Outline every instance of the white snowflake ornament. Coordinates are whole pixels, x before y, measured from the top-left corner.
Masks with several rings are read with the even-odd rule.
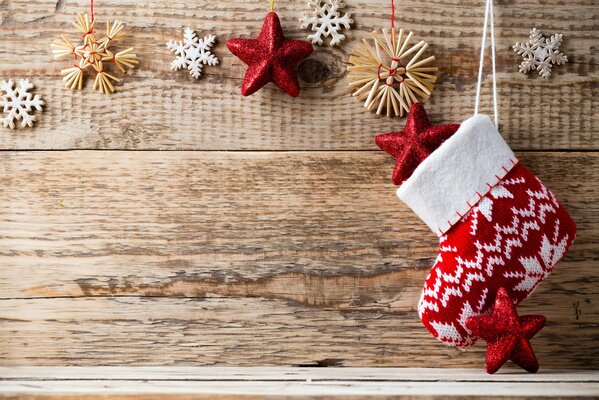
[[[21,121],[21,127],[32,127],[35,120],[36,120],[35,111],[42,111],[44,102],[37,93],[34,97],[30,90],[35,86],[27,79],[22,79],[16,87],[13,80],[5,81],[0,81],[0,88],[3,93],[1,100],[4,113],[8,113],[3,122],[4,127],[15,128],[15,121]]]
[[[170,40],[167,44],[167,48],[176,54],[176,58],[171,64],[172,70],[176,71],[183,68],[188,69],[191,75],[196,79],[200,78],[203,66],[206,65],[216,65],[220,62],[215,55],[211,53],[211,49],[215,42],[216,38],[214,35],[205,36],[202,40],[198,38],[194,30],[188,27],[184,32],[183,41],[178,41]]]
[[[338,31],[343,29],[348,30],[353,22],[350,14],[346,13],[341,18],[339,10],[345,6],[342,0],[329,0],[325,3],[321,0],[310,0],[307,5],[313,9],[311,14],[304,13],[302,19],[300,19],[302,29],[306,29],[312,26],[313,34],[308,35],[308,39],[314,44],[323,45],[323,37],[331,37],[329,44],[331,46],[337,45],[346,37]]]
[[[533,28],[531,32],[529,42],[525,43],[521,43],[517,42],[513,47],[514,51],[523,57],[523,61],[520,65],[519,71],[525,74],[533,70],[539,71],[539,75],[546,79],[551,75],[553,65],[559,65],[567,63],[567,58],[563,53],[559,52],[559,47],[562,41],[562,34],[553,35],[549,38],[544,38],[540,30]]]

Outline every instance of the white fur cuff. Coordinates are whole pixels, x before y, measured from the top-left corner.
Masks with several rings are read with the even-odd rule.
[[[457,222],[494,186],[510,171],[518,161],[488,116],[479,114],[464,121],[456,133],[446,141],[417,167],[412,175],[397,189],[397,195],[440,237]]]

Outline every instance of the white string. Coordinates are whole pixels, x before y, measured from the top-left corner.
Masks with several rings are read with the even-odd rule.
[[[494,19],[494,9],[493,0],[490,0],[490,4],[489,8],[490,18],[491,42],[492,69],[493,73],[492,77],[493,93],[493,101],[494,115],[495,125],[498,126],[499,117],[498,108],[497,90],[496,73],[496,67],[495,44]]]
[[[486,3],[483,30],[482,36],[480,56],[479,61],[479,66],[477,87],[475,101],[475,115],[478,114],[479,108],[480,96],[482,76],[484,55],[484,51],[486,43],[487,30],[488,22],[488,13],[490,2],[487,0]]]
[[[483,32],[482,36],[480,57],[477,86],[475,102],[475,114],[479,113],[480,94],[481,90],[483,65],[484,63],[484,57],[488,24],[490,18],[491,30],[491,48],[492,70],[493,100],[493,102],[495,125],[498,126],[498,102],[497,95],[496,74],[495,51],[494,17],[493,8],[493,0],[487,0],[486,3]]]

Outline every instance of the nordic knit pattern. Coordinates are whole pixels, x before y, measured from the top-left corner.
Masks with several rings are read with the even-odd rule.
[[[475,336],[466,326],[467,317],[488,313],[492,307],[495,295],[500,287],[504,287],[516,304],[525,299],[550,272],[572,243],[576,232],[575,224],[563,207],[539,180],[520,164],[516,165],[494,186],[454,225],[440,239],[439,253],[424,286],[418,306],[419,314],[424,324],[435,337],[451,346],[466,346],[475,342]]]

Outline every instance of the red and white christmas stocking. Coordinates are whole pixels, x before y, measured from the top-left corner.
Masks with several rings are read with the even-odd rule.
[[[421,105],[416,104],[409,113],[405,131],[377,136],[377,145],[398,158],[394,177],[403,177],[396,194],[439,236],[439,252],[424,286],[418,306],[419,314],[424,324],[435,337],[451,346],[468,346],[476,340],[476,336],[467,328],[466,321],[469,317],[490,313],[499,288],[503,287],[515,305],[527,298],[539,283],[547,277],[572,243],[576,232],[575,224],[563,207],[541,181],[519,163],[488,116],[478,114],[464,121],[456,131],[457,125],[431,126]],[[414,146],[420,149],[416,154],[423,154],[431,137],[439,138],[435,143],[438,147],[429,151],[415,168],[398,150],[414,153]],[[401,148],[392,144],[399,141],[405,146],[406,131],[414,145]],[[426,143],[418,142],[421,136]]]

